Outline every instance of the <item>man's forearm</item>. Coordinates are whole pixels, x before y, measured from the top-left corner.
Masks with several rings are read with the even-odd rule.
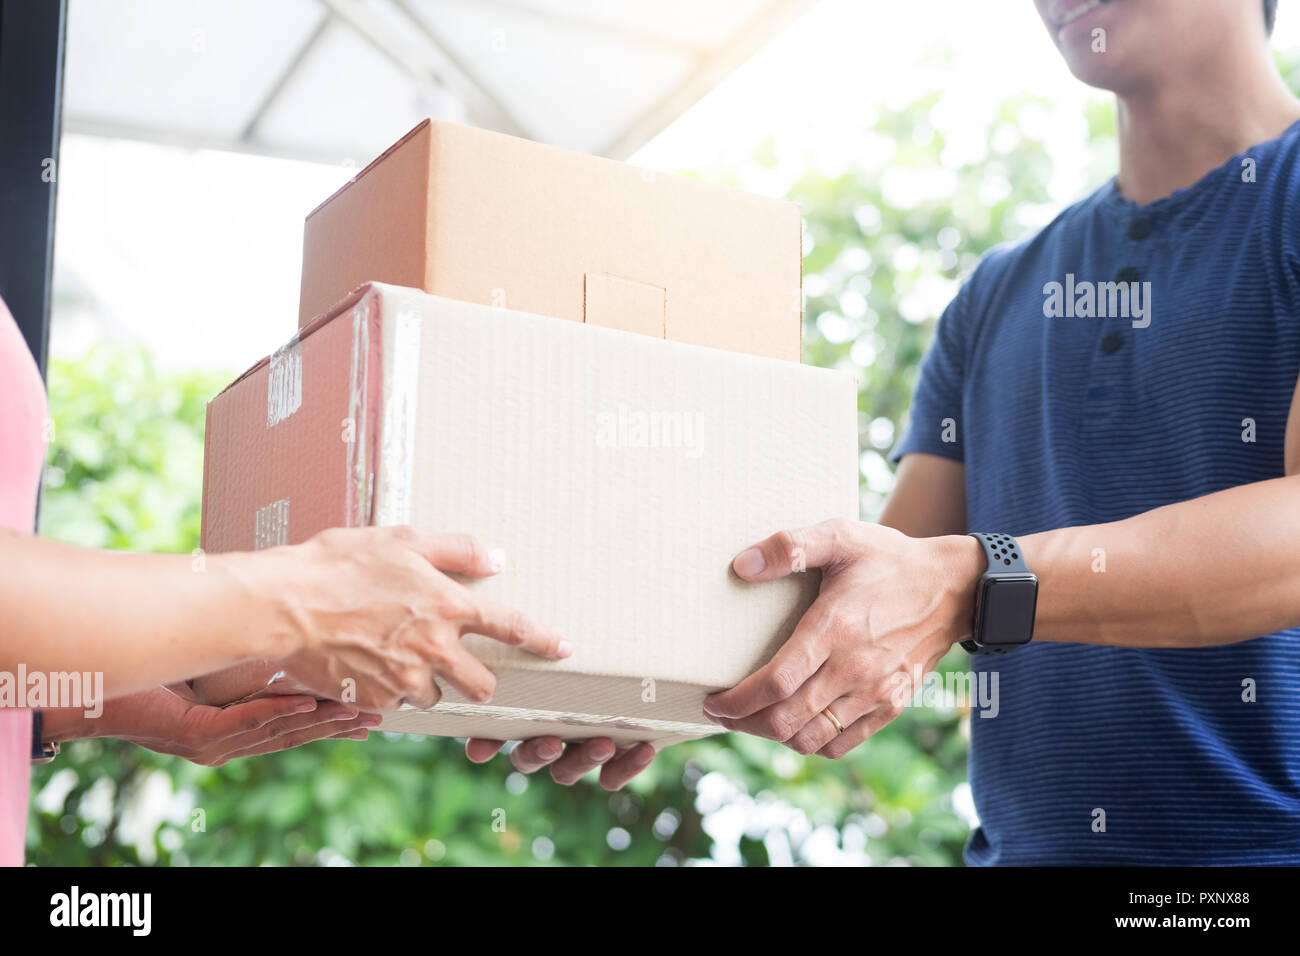
[[[1019,538],[1025,560],[1040,579],[1035,640],[1147,647],[1191,647],[1232,643],[1300,625],[1300,477],[1294,476],[1242,486],[1164,507],[1113,523],[1054,530]]]

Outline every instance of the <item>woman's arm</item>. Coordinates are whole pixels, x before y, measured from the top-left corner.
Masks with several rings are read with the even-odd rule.
[[[242,660],[259,657],[278,658],[296,649],[292,636],[279,625],[273,586],[258,572],[259,558],[251,554],[207,555],[199,563],[188,556],[140,554],[93,550],[0,530],[0,627],[0,665],[11,672],[24,663],[28,672],[87,672],[103,674],[106,697],[118,696],[211,671]]]
[[[362,714],[345,704],[300,696],[267,697],[224,707],[206,706],[163,687],[159,687],[106,702],[99,717],[89,717],[77,708],[42,709],[42,740],[48,743],[62,743],[77,739],[100,737],[120,738],[159,753],[180,756],[204,766],[219,766],[233,759],[278,751],[326,738],[366,739],[369,728],[379,724],[380,715]]]
[[[297,682],[321,697],[338,697],[345,685],[354,688],[359,709],[388,710],[407,700],[418,706],[434,706],[440,695],[435,678],[445,679],[472,700],[486,700],[495,688],[495,677],[459,643],[463,633],[483,634],[553,659],[569,656],[570,645],[511,610],[491,602],[447,577],[440,570],[482,576],[500,571],[500,560],[468,536],[421,533],[405,527],[326,530],[303,544],[250,553],[209,555],[196,565],[189,557],[98,552],[15,534],[0,534],[0,670],[102,674],[105,697],[111,698],[188,678],[254,658],[280,659]]]

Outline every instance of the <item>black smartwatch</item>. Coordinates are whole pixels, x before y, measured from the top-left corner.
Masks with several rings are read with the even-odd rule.
[[[981,542],[988,562],[988,568],[981,576],[977,585],[972,639],[962,642],[962,647],[973,654],[993,654],[1006,653],[1030,642],[1033,635],[1038,581],[1024,561],[1017,543],[1012,536],[1004,534],[974,533],[969,535]]]

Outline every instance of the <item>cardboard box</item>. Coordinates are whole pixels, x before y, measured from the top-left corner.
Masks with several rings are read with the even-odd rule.
[[[848,374],[663,340],[370,283],[311,324],[290,345],[253,367],[212,401],[208,407],[202,545],[214,553],[300,542],[326,527],[399,524],[474,534],[509,555],[503,574],[467,585],[562,630],[577,647],[568,661],[548,662],[479,636],[465,642],[498,676],[497,692],[487,705],[471,704],[451,691],[433,711],[403,710],[386,718],[383,729],[439,735],[517,739],[545,734],[668,742],[718,731],[701,713],[705,694],[733,685],[768,659],[787,637],[817,591],[816,571],[757,586],[736,578],[729,563],[743,547],[777,530],[836,517],[858,517],[856,384]],[[263,688],[274,667],[253,665],[197,686],[206,699],[225,701]]]
[[[797,206],[478,129],[425,120],[307,217],[305,225],[299,327],[327,310],[364,282],[375,281],[416,288],[445,297],[633,331],[656,337],[799,362],[801,339],[801,220]]]

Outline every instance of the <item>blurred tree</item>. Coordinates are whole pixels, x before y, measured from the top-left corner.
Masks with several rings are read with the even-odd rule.
[[[589,780],[570,790],[513,773],[504,757],[483,768],[469,765],[458,741],[376,735],[367,743],[334,741],[216,768],[201,768],[115,741],[85,741],[68,746],[58,761],[35,771],[28,857],[37,864],[124,863],[322,864],[519,863],[608,864],[898,862],[933,865],[957,863],[968,828],[959,806],[965,776],[966,716],[957,707],[910,707],[899,720],[841,762],[804,758],[768,741],[733,735],[671,748],[625,792],[610,796]],[[999,106],[978,159],[955,161],[935,116],[938,95],[878,114],[869,135],[880,157],[831,174],[808,168],[789,190],[805,215],[805,362],[854,369],[860,377],[863,514],[874,518],[893,478],[883,456],[899,433],[934,320],[979,256],[995,243],[1018,238],[1042,221],[1051,169],[1045,145],[1020,130],[1026,112],[1042,114],[1049,105],[1029,96]],[[189,552],[198,542],[204,401],[223,385],[222,376],[160,374],[142,353],[97,351],[81,362],[55,362],[50,375],[56,434],[43,510],[43,534],[94,546]],[[1087,116],[1094,141],[1111,136],[1108,111]],[[769,141],[755,153],[756,167],[774,167],[783,160]],[[960,670],[965,662],[958,653],[945,663]]]

